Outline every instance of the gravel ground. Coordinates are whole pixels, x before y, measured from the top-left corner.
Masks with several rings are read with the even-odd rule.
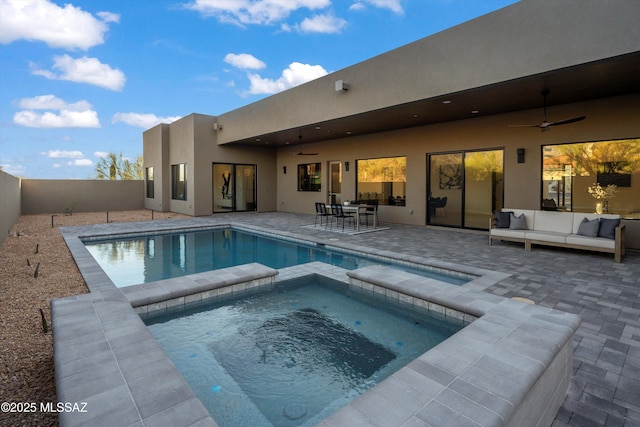
[[[57,414],[40,412],[40,403],[56,402],[51,329],[50,300],[57,298],[84,293],[88,291],[71,255],[58,230],[58,226],[82,225],[106,222],[106,212],[94,213],[75,213],[71,215],[60,214],[54,217],[55,228],[51,228],[51,214],[22,216],[2,245],[0,254],[0,402],[11,402],[13,412],[7,412],[4,404],[0,416],[0,426],[57,426]],[[151,220],[151,210],[109,212],[109,222],[125,222]],[[154,219],[182,218],[180,214],[155,212]],[[40,310],[44,313],[48,331],[45,332]],[[22,407],[31,412],[19,411]]]

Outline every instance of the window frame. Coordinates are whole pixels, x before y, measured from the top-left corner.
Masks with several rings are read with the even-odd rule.
[[[322,162],[312,162],[314,163],[297,164],[297,180],[298,184],[297,189],[302,192],[320,192],[322,188]]]
[[[637,178],[640,173],[640,137],[565,142],[544,144],[540,146],[541,161],[540,166],[541,205],[545,199],[553,199],[558,210],[587,213],[598,212],[618,214],[623,218],[637,218],[640,205],[636,204],[638,188]],[[595,188],[599,183],[604,190],[610,184],[617,185],[610,196],[598,198],[588,190]],[[618,172],[607,172],[602,168],[613,163],[618,164]],[[614,147],[619,144],[621,148]]]
[[[176,200],[187,201],[187,163],[179,163],[171,165],[171,196],[172,200]],[[183,188],[182,194],[178,194],[180,188]],[[182,180],[177,180],[180,174],[183,178]]]
[[[406,206],[406,200],[407,174],[406,170],[407,166],[407,155],[399,155],[395,156],[390,156],[371,158],[356,159],[356,193],[358,196],[358,200],[366,201],[367,200],[377,200],[380,205],[401,207]],[[360,171],[363,166],[361,162],[391,160],[393,159],[404,159],[404,181],[380,181],[381,187],[381,198],[377,197],[378,192],[375,192],[376,195],[373,199],[370,197],[371,192],[360,192],[362,184],[367,183],[367,181],[360,181]],[[395,196],[396,191],[392,188],[394,183],[403,183],[401,195]],[[390,184],[391,193],[387,196],[385,195],[384,184]],[[395,175],[395,171],[391,171],[391,176]],[[362,197],[367,194],[369,195],[369,197]],[[392,196],[394,201],[395,202],[391,203]],[[376,181],[369,181],[369,183],[373,183]]]
[[[146,197],[151,199],[155,198],[155,187],[154,172],[154,168],[153,166],[149,166],[145,168],[146,195]]]

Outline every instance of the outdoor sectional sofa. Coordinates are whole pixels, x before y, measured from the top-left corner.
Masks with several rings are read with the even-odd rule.
[[[615,262],[621,262],[625,252],[624,225],[620,223],[620,216],[609,214],[593,214],[573,212],[511,209],[505,208],[500,212],[496,211],[490,221],[489,240],[489,245],[495,240],[519,242],[524,243],[525,250],[530,251],[532,244],[564,247],[585,250],[613,253]]]

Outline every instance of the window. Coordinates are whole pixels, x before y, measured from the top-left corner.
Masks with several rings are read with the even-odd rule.
[[[502,209],[504,186],[503,172],[504,158],[504,149],[490,149],[486,150],[475,150],[428,154],[427,215],[427,224],[479,229],[487,229],[493,211]]]
[[[311,191],[316,192],[321,191],[321,163],[312,163],[308,164],[302,164],[298,165],[298,191]]]
[[[406,206],[406,157],[393,157],[387,158],[357,160],[357,188],[358,200],[377,200],[379,204],[383,205],[402,206]]]
[[[213,212],[248,211],[257,209],[256,181],[257,173],[257,166],[253,165],[218,163],[213,163]]]
[[[177,200],[187,200],[187,191],[186,168],[186,164],[177,164],[171,166],[172,192],[172,199]]]
[[[579,212],[607,212],[621,215],[626,218],[640,218],[640,139],[627,139],[625,140],[574,143],[542,146],[543,159],[542,168],[542,199],[556,202],[549,204],[560,210]]]
[[[154,198],[154,168],[152,167],[147,167],[146,170],[146,197],[149,198]]]

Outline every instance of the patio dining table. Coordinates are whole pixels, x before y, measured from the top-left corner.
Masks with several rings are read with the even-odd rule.
[[[360,213],[365,211],[369,208],[377,209],[377,207],[372,205],[362,204],[352,204],[348,205],[343,205],[342,207],[344,212],[354,212],[356,215],[356,222],[357,226],[356,227],[357,231],[360,231],[360,221],[359,219]],[[377,229],[377,216],[375,213],[373,216],[373,227]]]

